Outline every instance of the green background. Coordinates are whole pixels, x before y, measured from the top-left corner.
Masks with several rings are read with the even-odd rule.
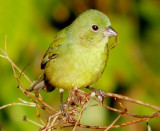
[[[97,9],[107,14],[110,19],[112,26],[118,33],[118,38],[119,44],[115,49],[111,50],[106,70],[94,87],[98,89],[102,89],[107,92],[117,93],[155,105],[160,105],[160,7],[160,0],[28,0],[24,1],[20,0],[0,0],[0,48],[4,49],[5,35],[7,35],[7,49],[9,57],[14,61],[16,65],[22,69],[29,63],[31,63],[29,67],[24,71],[32,81],[36,80],[42,72],[40,68],[40,63],[45,52],[53,40],[56,33],[61,29],[68,25],[82,12],[91,8]],[[2,130],[7,131],[19,131],[38,130],[38,127],[30,123],[22,121],[22,117],[25,115],[29,118],[37,122],[39,122],[36,117],[35,108],[31,107],[17,106],[13,106],[0,110],[0,125],[2,126]],[[13,76],[11,65],[4,59],[0,57],[0,106],[10,103],[19,102],[18,98],[28,101],[30,101],[17,87],[17,83]],[[82,118],[82,123],[88,125],[108,125],[118,115],[100,107],[95,107],[86,111]],[[47,102],[48,103],[59,110],[59,94],[57,89],[51,93],[40,92]],[[124,103],[125,107],[127,107],[130,112],[142,115],[150,115],[156,111],[133,104]],[[122,131],[134,130],[143,131],[147,130],[146,123],[142,121],[140,124],[136,124],[129,126],[116,129]],[[160,131],[159,118],[149,120],[152,130]],[[105,104],[118,108],[116,104],[112,99],[106,98]],[[22,77],[22,83],[25,88],[29,88],[29,83]],[[132,117],[123,117],[119,122],[124,122],[132,120]],[[47,119],[47,116],[42,111],[43,119]],[[72,130],[68,128],[63,130]],[[66,93],[64,97],[68,97]],[[78,130],[82,130],[80,127]]]

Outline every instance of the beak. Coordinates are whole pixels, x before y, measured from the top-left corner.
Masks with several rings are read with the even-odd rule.
[[[105,37],[108,36],[109,38],[112,37],[117,37],[118,35],[116,31],[110,26],[108,27],[107,27],[103,33],[104,38]]]

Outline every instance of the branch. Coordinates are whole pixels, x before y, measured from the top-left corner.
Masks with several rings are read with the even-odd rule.
[[[6,44],[7,39],[5,36],[5,48],[4,50],[0,48],[2,55],[0,55],[0,57],[4,58],[8,60],[12,67],[13,73],[16,80],[18,84],[19,89],[30,98],[32,102],[28,102],[24,100],[18,99],[22,102],[18,103],[13,103],[5,105],[1,107],[0,106],[0,110],[10,106],[17,105],[28,106],[35,107],[36,109],[36,115],[41,123],[41,124],[29,119],[25,116],[23,118],[24,121],[27,121],[34,124],[41,128],[42,131],[46,131],[46,130],[50,131],[53,129],[60,129],[68,127],[73,127],[72,131],[75,131],[77,127],[93,129],[105,129],[105,131],[109,131],[110,129],[117,128],[134,124],[144,121],[146,121],[147,125],[148,131],[151,131],[151,128],[148,123],[149,119],[155,118],[156,117],[160,117],[160,107],[148,104],[141,101],[130,98],[129,97],[116,94],[112,93],[105,93],[107,98],[108,97],[112,97],[118,104],[121,108],[122,109],[118,109],[96,102],[99,104],[90,105],[88,104],[90,99],[92,99],[96,101],[98,101],[99,100],[92,95],[95,93],[87,93],[77,88],[69,91],[69,95],[66,101],[66,107],[65,107],[68,114],[68,119],[64,116],[63,116],[61,111],[58,111],[55,109],[50,105],[45,102],[41,95],[38,96],[40,97],[36,97],[33,93],[29,92],[25,89],[21,83],[20,78],[22,74],[30,84],[31,83],[32,83],[30,79],[28,77],[24,72],[24,71],[28,65],[22,70],[19,69],[8,56]],[[119,115],[114,119],[116,120],[112,121],[110,125],[101,127],[99,126],[94,126],[82,125],[80,122],[83,111],[94,106],[102,106],[104,107],[108,110],[110,110],[117,113]],[[127,108],[122,105],[119,101],[120,99],[123,100],[140,105],[151,108],[159,112],[154,113],[151,115],[138,115],[130,113],[129,112]],[[129,116],[133,117],[138,118],[138,119],[128,122],[127,122],[117,125],[114,124],[123,116]],[[42,109],[49,114],[49,116],[46,123],[44,120],[40,118],[40,114],[38,110],[38,109]],[[20,72],[20,76],[17,75],[16,71]],[[112,48],[111,46],[108,48]]]
[[[160,111],[160,107],[152,105],[149,104],[141,101],[130,98],[126,96],[123,96],[118,94],[110,93],[106,93],[106,97],[111,97],[124,100],[127,101],[141,105],[154,109],[158,111]]]

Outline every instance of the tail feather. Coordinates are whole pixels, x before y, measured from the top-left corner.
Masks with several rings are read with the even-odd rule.
[[[28,90],[28,91],[32,92],[30,91],[37,90],[39,91],[45,88],[46,87],[45,84],[44,79],[44,75],[43,75],[41,76],[40,77],[40,78],[32,83],[31,86]]]
[[[40,75],[40,78],[32,83],[30,88],[26,90],[28,90],[30,92],[34,90],[35,90],[35,91],[38,97],[38,95],[40,90],[44,90],[48,92],[50,92],[54,90],[56,88],[50,84],[48,80],[48,78],[47,80],[44,73],[41,77]]]

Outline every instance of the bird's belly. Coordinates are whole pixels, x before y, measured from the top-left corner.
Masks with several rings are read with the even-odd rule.
[[[54,60],[51,61],[48,66],[50,68],[46,68],[46,75],[52,85],[58,88],[70,89],[74,87],[76,87],[80,88],[88,86],[96,82],[97,80],[101,75],[102,74],[106,64],[107,59],[107,55],[105,51],[101,54],[94,54],[93,52],[89,54],[84,53],[86,54],[80,56],[73,56],[73,54],[65,56],[61,58]]]

